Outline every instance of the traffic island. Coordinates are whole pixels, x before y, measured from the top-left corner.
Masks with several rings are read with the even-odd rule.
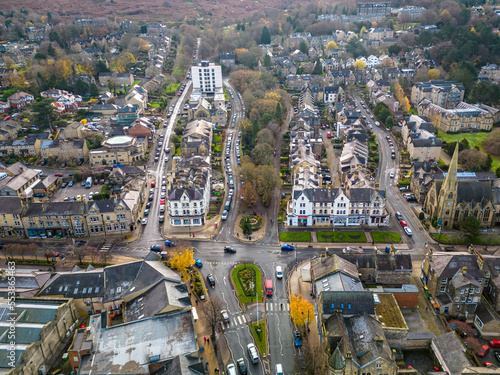
[[[260,269],[256,266],[252,264],[241,264],[234,268],[230,275],[234,286],[237,292],[237,297],[242,306],[251,303],[262,302],[263,300],[262,285],[262,274]]]
[[[234,225],[234,232],[237,239],[243,242],[249,242],[253,243],[260,240],[265,236],[267,229],[267,215],[263,216],[255,215],[238,215]]]
[[[251,332],[254,338],[258,348],[263,358],[267,355],[267,349],[266,320],[262,319],[258,321],[250,324]]]

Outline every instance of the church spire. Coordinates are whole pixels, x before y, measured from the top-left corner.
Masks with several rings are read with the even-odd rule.
[[[446,177],[443,183],[443,188],[448,191],[451,190],[456,190],[456,187],[454,186],[457,182],[458,157],[459,151],[459,144],[458,139],[456,145],[456,146],[450,163]]]

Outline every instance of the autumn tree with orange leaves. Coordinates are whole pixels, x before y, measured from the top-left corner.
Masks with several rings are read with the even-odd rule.
[[[314,308],[312,304],[305,300],[304,300],[302,295],[290,295],[290,313],[294,324],[300,326],[304,326],[306,322],[311,323],[314,318]]]

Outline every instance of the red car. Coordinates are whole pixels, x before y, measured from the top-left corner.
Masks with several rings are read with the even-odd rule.
[[[59,177],[63,177],[63,174],[61,173],[55,173],[54,176]]]
[[[402,220],[401,219],[400,223],[403,228],[407,226],[407,225],[406,221]]]
[[[485,368],[486,367],[493,366],[493,363],[488,361],[487,361],[485,362],[484,363]]]
[[[490,351],[490,347],[486,344],[483,344],[479,350],[479,352],[477,354],[478,356],[483,357]]]
[[[154,180],[152,183],[151,181],[151,187],[154,188],[156,184]]]
[[[499,348],[500,346],[500,339],[494,339],[490,341],[489,342],[490,346],[493,347]]]
[[[166,199],[162,198],[160,200],[160,205],[164,205],[165,204],[165,200]]]
[[[327,132],[327,138],[331,138],[331,132]]]

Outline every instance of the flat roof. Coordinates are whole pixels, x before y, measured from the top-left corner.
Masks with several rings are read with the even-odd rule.
[[[377,320],[381,323],[384,328],[390,328],[409,329],[403,316],[398,305],[396,300],[392,293],[378,293],[380,304],[375,303],[375,312]]]

